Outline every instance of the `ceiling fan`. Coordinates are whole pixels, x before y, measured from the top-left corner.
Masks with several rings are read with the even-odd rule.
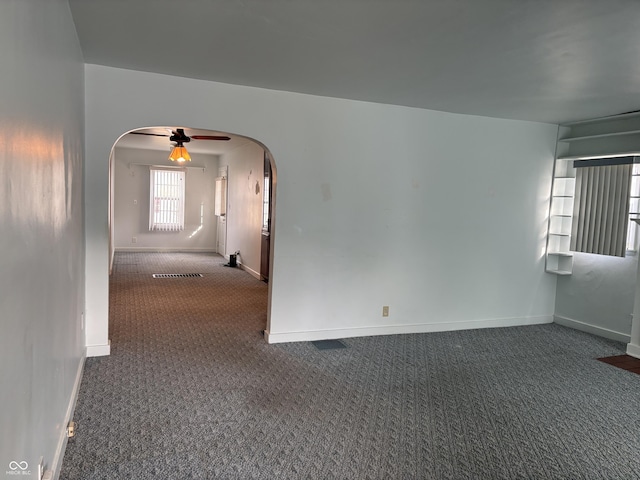
[[[129,132],[132,134],[163,137],[169,137],[170,142],[175,142],[174,146],[169,157],[169,160],[181,163],[192,160],[184,145],[192,140],[209,140],[226,141],[230,140],[230,137],[218,135],[197,135],[187,136],[182,128],[178,128],[171,131],[171,135],[137,131]]]
[[[149,133],[150,132],[135,131],[129,132],[132,134],[152,136],[165,137],[170,137],[170,141],[175,142],[188,143],[191,139],[196,140],[210,140],[227,141],[231,138],[227,136],[215,135],[197,135],[187,136],[182,128],[178,128],[171,131],[171,135],[167,134]]]

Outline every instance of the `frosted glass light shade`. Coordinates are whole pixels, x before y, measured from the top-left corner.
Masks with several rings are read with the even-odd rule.
[[[186,161],[191,161],[191,158],[186,148],[182,145],[178,145],[173,148],[169,157],[169,160],[174,161],[178,161],[176,162],[182,163]]]

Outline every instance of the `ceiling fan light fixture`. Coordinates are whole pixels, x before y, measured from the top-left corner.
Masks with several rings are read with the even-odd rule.
[[[169,157],[169,160],[174,162],[183,163],[187,161],[191,161],[191,158],[186,148],[182,144],[181,142],[178,142],[176,146],[172,150]]]

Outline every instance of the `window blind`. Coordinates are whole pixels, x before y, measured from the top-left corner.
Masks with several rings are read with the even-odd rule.
[[[576,169],[576,188],[573,217],[570,251],[625,257],[626,248],[629,210],[629,199],[632,170],[632,163],[620,165],[587,166]]]
[[[182,170],[173,170],[153,169],[150,169],[150,204],[149,227],[150,231],[180,231],[184,229],[184,220],[185,172]]]

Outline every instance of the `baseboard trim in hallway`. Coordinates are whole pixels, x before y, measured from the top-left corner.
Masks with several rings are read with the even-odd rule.
[[[52,459],[50,466],[45,465],[45,470],[51,470],[53,473],[53,478],[58,480],[62,464],[68,441],[67,430],[67,426],[72,419],[75,410],[79,395],[83,374],[86,357],[86,355],[80,359],[72,392],[65,416],[64,422],[61,426],[60,430],[58,443],[54,459]]]
[[[590,324],[564,316],[554,315],[554,323],[568,327],[613,340],[628,343],[630,340],[630,335],[598,326]]]
[[[109,340],[109,343],[105,345],[89,345],[86,347],[87,357],[95,357],[106,356],[110,355],[111,343]]]
[[[330,339],[402,334],[430,333],[491,328],[499,328],[553,323],[553,316],[533,316],[529,317],[506,318],[437,323],[394,325],[372,326],[356,328],[319,330],[291,332],[265,332],[265,337],[269,343],[303,342]]]

